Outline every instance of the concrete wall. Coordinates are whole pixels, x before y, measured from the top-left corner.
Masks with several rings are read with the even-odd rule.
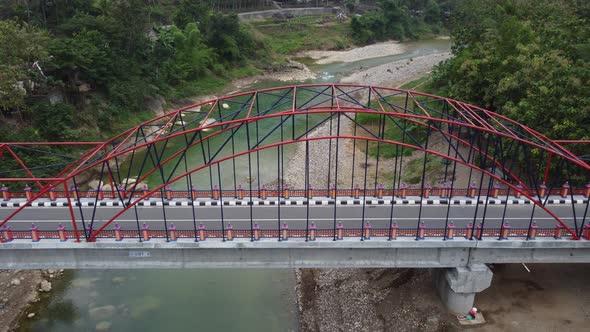
[[[268,240],[259,242],[239,241],[225,242],[215,241],[193,242],[158,242],[153,240],[144,243],[134,242],[60,243],[45,240],[37,243],[15,242],[0,245],[0,267],[10,269],[55,269],[59,268],[76,269],[111,268],[284,268],[303,267],[326,268],[369,268],[392,267],[437,268],[462,267],[482,263],[512,263],[516,262],[531,263],[590,263],[590,241],[561,241],[549,240],[527,241],[476,241],[460,240],[448,241],[434,240],[420,241],[408,240],[382,241],[374,240],[361,242],[357,240],[304,242],[300,241],[278,242]]]
[[[270,10],[250,12],[240,13],[238,15],[239,19],[243,21],[252,20],[261,20],[270,18],[277,13],[282,14],[289,14],[295,16],[318,15],[336,15],[340,11],[340,7],[336,7],[326,8],[321,7],[319,8],[290,8]]]

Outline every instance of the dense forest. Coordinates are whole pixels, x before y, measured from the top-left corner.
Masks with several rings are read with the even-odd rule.
[[[0,90],[3,94],[0,100],[0,141],[23,140],[38,141],[91,140],[110,135],[115,131],[138,122],[138,117],[151,115],[142,112],[149,96],[182,97],[207,92],[208,88],[222,85],[234,76],[245,75],[254,70],[252,63],[262,64],[268,57],[265,46],[239,22],[236,14],[223,14],[214,11],[205,3],[183,0],[173,7],[154,5],[157,1],[135,0],[118,1],[102,0],[91,1],[87,0],[10,0],[0,8],[3,19],[0,24]]]
[[[588,88],[590,81],[590,1],[579,0],[464,0],[453,13],[451,25],[451,35],[454,41],[453,52],[454,57],[439,65],[434,72],[431,92],[468,102],[505,115],[555,139],[590,140],[590,92]],[[542,156],[541,150],[533,149],[530,156],[522,153],[517,156],[519,164],[538,163]],[[575,154],[590,156],[590,146],[582,144],[568,145]],[[580,185],[587,181],[588,173],[572,169],[574,176],[572,181]],[[570,169],[560,169],[565,174]],[[551,165],[557,171],[558,165]],[[545,165],[537,164],[540,169]]]
[[[262,38],[255,25],[241,24],[232,11],[219,12],[214,8],[253,7],[268,5],[264,1],[120,0],[5,0],[0,6],[0,141],[87,140],[102,139],[153,115],[145,110],[148,99],[158,96],[176,99],[210,92],[218,89],[235,77],[250,75],[277,63],[276,53],[283,55],[299,48],[295,34],[279,38]],[[345,34],[359,45],[389,39],[411,39],[449,30],[454,42],[453,58],[438,66],[433,75],[432,92],[470,102],[507,115],[555,138],[568,139],[589,138],[590,115],[588,86],[590,75],[590,2],[582,0],[384,0],[372,2],[361,10],[350,1],[341,1],[351,16],[349,29],[334,29],[333,33]]]
[[[465,0],[454,12],[452,19],[453,57],[438,67],[434,74],[434,86],[437,93],[472,103],[508,116],[553,138],[564,139],[590,139],[590,92],[588,88],[590,81],[590,1],[581,0]]]
[[[441,33],[445,28],[446,19],[454,8],[457,1],[453,0],[384,0],[377,3],[377,7],[375,11],[368,12],[360,16],[353,15],[350,24],[352,37],[357,43],[364,44],[393,39],[397,40],[412,39],[416,39],[421,36]]]

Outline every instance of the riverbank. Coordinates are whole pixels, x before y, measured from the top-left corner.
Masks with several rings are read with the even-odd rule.
[[[429,271],[423,269],[296,269],[296,291],[300,316],[300,331],[445,331],[458,329],[452,314],[448,313],[438,298],[433,288]],[[318,140],[309,143],[309,157],[310,163],[309,180],[312,187],[325,188],[335,183],[333,178],[329,184],[325,174],[334,174],[338,166],[338,185],[348,187],[352,178],[360,180],[366,169],[371,176],[371,186],[376,163],[374,157],[353,159],[355,149],[361,157],[360,145],[346,140],[337,147],[335,141]],[[451,53],[437,53],[404,60],[395,61],[371,68],[361,69],[342,79],[341,82],[391,87],[397,87],[418,77],[426,75],[436,64],[449,58]],[[291,186],[305,187],[305,172],[306,146],[299,143],[291,161],[284,181]],[[333,119],[309,133],[309,137],[326,136],[336,133],[339,124]],[[341,117],[339,129],[341,135],[352,135],[354,124],[348,117]],[[316,58],[326,61],[336,59],[344,53],[316,52]],[[431,148],[444,150],[444,141],[434,133]],[[381,169],[393,168],[393,160],[381,159]],[[414,158],[408,155],[405,159],[402,167],[406,167]],[[356,54],[361,57],[365,50]],[[360,130],[357,135],[364,135]],[[352,168],[353,163],[359,167]]]
[[[420,56],[406,60],[401,60],[392,62],[363,70],[360,70],[342,79],[342,83],[353,83],[358,84],[391,87],[397,87],[410,80],[424,75],[432,70],[432,68],[440,62],[450,58],[451,52],[440,53]]]
[[[351,49],[343,51],[336,51],[316,50],[303,52],[297,55],[299,57],[308,57],[314,60],[316,64],[326,64],[336,62],[353,62],[373,58],[394,55],[403,53],[407,48],[402,43],[394,41],[389,41]]]
[[[41,299],[41,293],[47,293],[52,291],[52,283],[58,280],[63,274],[64,270],[0,270],[0,332],[12,331],[17,329],[21,319],[26,319],[35,317],[35,312],[29,310],[33,303],[38,303]]]

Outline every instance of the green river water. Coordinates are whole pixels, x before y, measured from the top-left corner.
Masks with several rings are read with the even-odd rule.
[[[191,270],[84,270],[68,271],[64,279],[48,298],[34,308],[36,315],[34,319],[23,319],[20,331],[94,331],[102,329],[112,331],[177,331],[190,330],[213,331],[298,331],[298,317],[295,295],[295,277],[292,269],[261,269],[235,270],[213,269]],[[337,82],[340,78],[362,67],[366,68],[422,55],[444,52],[450,50],[450,40],[431,40],[407,43],[407,51],[401,54],[352,62],[310,66],[319,76],[313,83]],[[284,85],[284,82],[263,82],[247,90]],[[192,178],[197,186],[206,186],[205,181],[198,178]],[[274,166],[277,162],[263,157],[264,162]],[[261,132],[274,124],[269,122],[260,128]],[[269,180],[262,177],[269,172],[261,170],[261,182]],[[198,165],[196,159],[190,166]],[[225,177],[222,182],[233,180]],[[285,150],[285,155],[289,154],[290,150]]]

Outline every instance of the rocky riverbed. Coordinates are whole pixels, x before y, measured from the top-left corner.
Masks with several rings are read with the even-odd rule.
[[[41,301],[41,293],[47,293],[52,291],[52,283],[59,279],[63,274],[64,270],[0,270],[0,332],[12,331],[18,328],[18,322],[24,318],[30,319],[35,317],[35,312],[30,310],[31,304]]]
[[[395,61],[385,64],[363,70],[358,71],[349,76],[342,79],[342,83],[350,83],[368,85],[384,86],[389,87],[396,87],[415,78],[419,77],[431,71],[434,66],[443,61],[451,57],[451,53],[447,52],[443,53],[420,56],[406,60]]]
[[[296,269],[296,291],[302,331],[441,331],[454,330],[458,327],[452,324],[453,317],[442,305],[434,291],[429,270],[420,269]],[[373,185],[376,161],[371,157],[366,161],[358,143],[344,141],[337,147],[335,141],[318,140],[309,143],[309,153],[304,143],[298,145],[285,176],[285,182],[291,186],[305,188],[306,156],[310,156],[309,183],[315,188],[325,188],[334,184],[334,174],[338,166],[338,185],[349,187],[353,177],[359,181],[363,180],[365,169],[370,176],[369,186]],[[409,60],[397,61],[356,72],[342,80],[342,82],[395,87],[430,72],[433,66],[450,57],[450,52],[417,57]],[[310,132],[309,137],[335,135],[338,127],[337,120],[332,120]],[[341,116],[340,135],[352,135],[354,124],[349,118]],[[431,148],[437,150],[437,144],[444,154],[444,142],[434,133]],[[380,170],[393,167],[393,160],[381,160]],[[414,156],[405,157],[404,165],[413,160]],[[434,173],[429,180],[433,183],[438,179]],[[329,170],[332,177],[329,181],[326,177]],[[356,150],[356,159],[352,154]],[[357,131],[357,135],[364,134]]]

